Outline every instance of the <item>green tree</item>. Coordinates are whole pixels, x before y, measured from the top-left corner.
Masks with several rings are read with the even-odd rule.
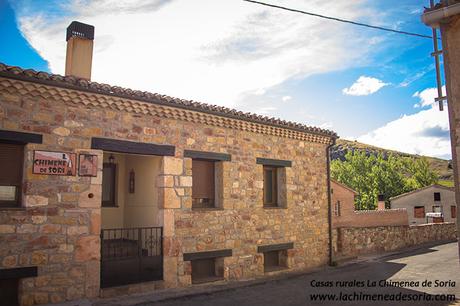
[[[408,163],[408,170],[410,174],[410,184],[416,188],[416,189],[431,185],[438,181],[438,175],[431,170],[429,163],[425,157],[416,159],[413,163]]]
[[[353,152],[349,151],[345,156],[345,161],[335,160],[331,162],[331,176],[338,181],[356,190],[359,194],[356,200],[356,209],[375,209],[378,194],[383,194],[387,203],[391,197],[432,184],[437,182],[437,174],[430,169],[428,161],[424,158],[405,158],[395,155],[390,155],[385,158],[382,154],[367,154],[361,151],[357,151]]]

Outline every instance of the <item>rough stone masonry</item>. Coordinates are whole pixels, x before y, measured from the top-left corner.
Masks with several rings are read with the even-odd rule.
[[[147,101],[132,91],[117,92],[117,88],[68,77],[56,76],[0,65],[0,131],[30,133],[42,135],[42,143],[25,143],[21,206],[16,208],[0,208],[0,268],[5,269],[34,266],[38,267],[38,276],[21,279],[19,285],[20,305],[53,303],[100,296],[102,150],[91,149],[92,138],[96,137],[152,144],[167,144],[175,147],[175,156],[163,156],[161,170],[156,180],[160,223],[163,228],[163,287],[191,286],[191,262],[184,260],[184,253],[226,249],[232,249],[232,256],[224,258],[224,280],[238,280],[264,276],[263,255],[257,251],[258,246],[280,243],[293,243],[293,248],[287,251],[287,271],[303,270],[327,264],[328,257],[328,223],[326,149],[336,136],[330,132],[317,129],[304,129],[297,126],[242,117],[221,115],[215,109],[205,110],[206,106],[186,108],[161,96],[152,96],[160,102]],[[191,150],[231,154],[231,161],[221,162],[217,169],[221,178],[221,204],[218,209],[192,210],[192,159],[184,157],[184,150]],[[32,173],[33,150],[89,153],[98,156],[98,177],[42,175]],[[257,157],[292,161],[292,167],[286,167],[284,185],[286,201],[285,207],[263,208],[263,167],[255,162]]]

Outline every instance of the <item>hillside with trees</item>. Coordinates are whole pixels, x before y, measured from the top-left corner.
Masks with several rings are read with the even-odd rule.
[[[387,204],[391,197],[436,183],[441,183],[445,185],[452,185],[452,171],[449,161],[440,159],[408,154],[365,145],[360,143],[341,140],[331,151],[331,177],[344,184],[356,190],[359,194],[356,200],[356,209],[374,209],[376,204],[378,195],[383,194]]]

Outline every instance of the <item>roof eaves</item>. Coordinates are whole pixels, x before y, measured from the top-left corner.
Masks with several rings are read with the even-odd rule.
[[[284,128],[300,132],[322,136],[337,140],[338,136],[335,132],[279,119],[236,110],[225,107],[176,98],[164,95],[115,86],[93,82],[83,79],[76,78],[72,76],[65,76],[38,71],[31,69],[25,69],[0,63],[0,76],[2,77],[38,83],[46,85],[94,93],[98,94],[114,96],[122,98],[138,100],[139,101],[201,112],[234,119],[242,120],[272,126]]]
[[[331,181],[335,183],[340,186],[341,186],[346,189],[352,192],[357,195],[359,194],[359,193],[350,187],[342,183],[341,183],[334,179],[331,179]]]
[[[390,201],[404,197],[409,195],[414,194],[432,187],[440,188],[441,189],[445,189],[445,190],[454,192],[454,188],[444,186],[437,184],[431,184],[433,185],[426,186],[412,191],[408,192],[392,197],[389,199]]]

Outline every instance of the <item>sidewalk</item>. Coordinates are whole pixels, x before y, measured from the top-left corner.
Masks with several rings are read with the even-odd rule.
[[[399,261],[408,262],[393,271],[395,276],[404,265],[410,273],[405,273],[405,277],[411,277],[410,266],[418,267],[431,263],[428,262],[435,256],[440,259],[445,258],[453,263],[443,262],[452,267],[458,277],[460,270],[455,270],[455,263],[458,269],[458,258],[455,247],[451,246],[455,243],[439,242],[414,247],[398,251],[362,256],[348,261],[337,267],[323,267],[308,271],[284,273],[276,276],[237,282],[221,282],[210,284],[195,285],[191,287],[183,288],[166,289],[142,294],[138,294],[113,298],[98,299],[91,301],[87,300],[60,304],[62,306],[122,306],[149,305],[155,303],[180,304],[193,299],[202,300],[207,297],[209,301],[219,295],[232,296],[241,296],[240,292],[244,291],[250,305],[255,304],[259,301],[251,301],[250,295],[267,295],[274,294],[270,288],[285,288],[286,294],[292,291],[289,297],[299,294],[299,288],[303,288],[307,291],[316,289],[308,288],[308,279],[313,278],[322,279],[330,277],[348,278],[352,279],[357,277],[356,271],[360,271],[358,276],[370,278],[380,275],[385,278],[390,274],[381,274],[382,270],[387,272],[388,268],[381,269],[383,264],[387,265]],[[427,270],[423,273],[434,275],[436,271],[431,272]],[[432,252],[438,252],[438,254],[431,255]],[[451,303],[441,305],[455,305]],[[437,267],[431,267],[438,271]]]

